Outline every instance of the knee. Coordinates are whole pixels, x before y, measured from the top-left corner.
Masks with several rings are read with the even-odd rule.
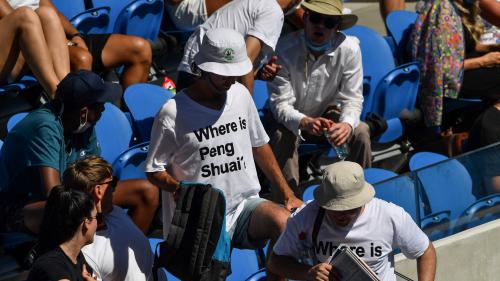
[[[16,18],[19,27],[22,29],[32,28],[33,25],[40,25],[40,21],[36,13],[31,9],[27,7],[20,7],[12,12],[12,16]]]
[[[371,143],[370,136],[370,132],[369,127],[366,123],[362,122],[360,122],[360,123],[356,128],[354,131],[354,140],[355,142],[364,144],[369,146]]]
[[[138,62],[146,64],[150,64],[152,60],[152,52],[150,43],[146,40],[142,38],[138,37],[133,37],[133,40],[131,40],[132,48],[132,55],[135,61]]]
[[[52,7],[42,6],[38,8],[36,12],[41,20],[49,23],[60,24],[59,18],[56,11]]]
[[[143,204],[152,208],[155,209],[158,207],[159,203],[159,192],[158,188],[148,181],[144,180],[140,182],[141,188],[141,198],[142,204]]]
[[[286,225],[286,223],[290,215],[290,212],[284,208],[277,205],[273,203],[275,207],[272,213],[272,231],[271,235],[272,235],[271,239],[276,240],[274,239],[278,239],[281,234],[285,229]]]
[[[72,71],[76,71],[82,69],[91,70],[92,66],[92,60],[93,60],[92,56],[89,52],[82,48],[76,47],[70,47],[70,59]]]

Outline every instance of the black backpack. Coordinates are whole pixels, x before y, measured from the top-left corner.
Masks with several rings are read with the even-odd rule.
[[[158,244],[155,255],[155,261],[153,269],[154,279],[158,281],[157,274],[158,268],[165,267],[168,271],[181,280],[208,280],[212,281],[225,280],[230,263],[230,239],[225,226],[225,198],[221,190],[214,188],[210,185],[182,182],[179,197],[166,241]]]

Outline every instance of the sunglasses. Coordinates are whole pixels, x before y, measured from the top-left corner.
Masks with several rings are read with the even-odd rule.
[[[115,177],[114,176],[112,180],[100,183],[97,184],[99,185],[103,185],[108,184],[109,186],[112,190],[114,192],[116,188],[117,184],[119,180],[119,178]]]
[[[321,15],[321,14],[309,11],[306,14],[310,23],[314,24],[318,24],[323,23],[324,27],[328,29],[332,29],[334,28],[341,23],[341,19],[336,17],[326,16]]]

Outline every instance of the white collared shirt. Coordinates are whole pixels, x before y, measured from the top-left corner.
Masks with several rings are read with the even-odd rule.
[[[332,38],[332,48],[316,59],[307,49],[305,45],[303,31],[297,31],[280,40],[277,47],[278,61],[282,68],[274,80],[268,84],[270,96],[269,105],[275,119],[297,135],[300,135],[299,124],[301,119],[306,116],[313,117],[319,117],[330,106],[340,103],[342,107],[340,121],[350,124],[353,129],[359,125],[363,102],[362,87],[363,76],[361,54],[358,39],[340,33]]]

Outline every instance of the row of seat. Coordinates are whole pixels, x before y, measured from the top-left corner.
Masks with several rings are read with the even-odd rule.
[[[410,160],[409,166],[412,172],[408,175],[398,175],[393,172],[382,169],[372,168],[365,169],[365,180],[374,185],[377,197],[396,204],[404,208],[411,216],[418,225],[428,233],[433,240],[441,238],[500,217],[498,210],[500,206],[500,194],[493,194],[478,198],[473,195],[473,184],[471,176],[465,166],[456,159],[451,159],[439,154],[428,152],[418,152]],[[303,201],[312,200],[314,190],[319,185],[313,185],[304,190]]]
[[[71,1],[63,0],[52,0],[53,4],[57,7],[59,11],[65,15],[76,28],[80,32],[87,34],[118,33],[139,36],[153,41],[157,38],[163,18],[164,8],[164,0],[75,0]]]

